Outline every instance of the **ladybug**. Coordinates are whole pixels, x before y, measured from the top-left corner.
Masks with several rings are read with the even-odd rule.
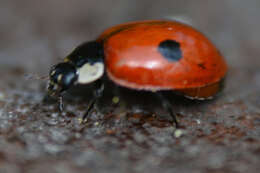
[[[176,21],[158,20],[149,20],[126,23],[111,27],[104,31],[96,40],[83,43],[79,46],[66,57],[64,61],[52,67],[49,74],[48,95],[60,98],[60,109],[62,109],[62,94],[71,87],[77,84],[84,84],[95,83],[96,87],[93,98],[83,119],[86,119],[93,106],[102,95],[104,88],[103,76],[106,74],[110,80],[119,85],[130,89],[151,91],[158,95],[162,102],[162,106],[169,111],[177,127],[178,124],[175,115],[172,111],[170,103],[160,91],[169,90],[179,93],[191,99],[209,99],[216,95],[221,89],[227,70],[227,65],[223,57],[216,47],[201,33],[190,26]]]

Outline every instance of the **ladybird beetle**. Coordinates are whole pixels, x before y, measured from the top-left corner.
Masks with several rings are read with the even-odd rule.
[[[121,24],[107,29],[95,40],[84,43],[79,46],[66,57],[63,62],[56,65],[51,68],[49,76],[48,95],[61,98],[61,94],[73,85],[94,83],[98,86],[95,91],[95,96],[91,102],[87,111],[83,118],[86,118],[98,98],[102,96],[104,85],[101,78],[106,74],[110,80],[119,85],[130,89],[151,91],[157,94],[162,101],[162,105],[168,110],[176,125],[178,124],[169,102],[159,91],[166,90],[170,90],[180,93],[184,96],[193,99],[210,99],[220,91],[223,81],[227,71],[227,65],[223,57],[215,46],[201,33],[190,26],[176,21],[158,20],[151,20],[149,21],[140,21]],[[62,109],[62,103],[60,98],[60,109]]]

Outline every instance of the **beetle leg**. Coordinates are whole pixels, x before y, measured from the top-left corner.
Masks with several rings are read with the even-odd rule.
[[[63,102],[63,98],[61,94],[58,98],[59,110],[61,113],[63,110],[64,106]]]
[[[160,100],[164,109],[166,109],[172,118],[173,119],[173,123],[174,123],[176,128],[179,128],[179,124],[177,120],[176,114],[173,112],[171,103],[169,102],[168,98],[167,98],[160,92],[156,92],[156,94]]]
[[[99,80],[95,82],[95,87],[94,96],[90,102],[86,112],[84,114],[82,118],[82,122],[87,122],[87,119],[90,114],[90,113],[93,109],[95,104],[97,103],[98,99],[102,97],[103,96],[104,88],[104,83],[100,80]]]

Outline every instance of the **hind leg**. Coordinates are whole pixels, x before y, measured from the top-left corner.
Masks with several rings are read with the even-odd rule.
[[[177,120],[176,114],[174,113],[172,109],[172,105],[168,99],[169,98],[167,98],[160,92],[156,92],[156,94],[160,100],[164,109],[168,111],[169,115],[172,117],[173,123],[174,123],[176,128],[179,128],[179,124]]]

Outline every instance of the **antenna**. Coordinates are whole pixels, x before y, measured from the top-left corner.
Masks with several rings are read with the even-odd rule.
[[[39,74],[25,74],[24,76],[26,80],[43,80],[45,81],[49,80],[49,76],[48,75],[42,76],[37,75]]]

